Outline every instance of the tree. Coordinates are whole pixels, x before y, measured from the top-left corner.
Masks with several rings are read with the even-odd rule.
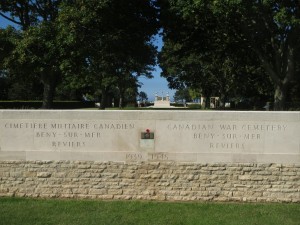
[[[5,0],[1,0],[0,5],[0,16],[21,27],[21,29],[26,30],[30,27],[38,25],[41,21],[54,21],[58,14],[58,10],[59,4],[63,1],[61,0]]]
[[[184,89],[180,89],[175,92],[174,99],[177,103],[179,101],[184,102],[188,102],[192,101],[192,99],[190,95],[189,89],[187,88],[182,88]]]
[[[25,65],[24,63],[20,63],[21,58],[16,56],[16,52],[22,50],[22,38],[23,32],[12,27],[9,27],[5,29],[0,29],[0,67],[1,75],[3,83],[3,95],[7,99],[16,100],[14,99],[31,100],[39,100],[42,92],[40,82],[37,78],[29,65]],[[23,56],[22,61],[24,62],[27,56]]]
[[[21,0],[11,1],[5,0],[0,3],[0,15],[19,25],[22,29],[20,41],[16,45],[9,62],[7,68],[15,68],[15,74],[24,75],[24,71],[42,82],[44,86],[43,99],[43,108],[50,108],[57,84],[64,82],[70,88],[81,88],[92,87],[97,92],[101,94],[102,102],[101,107],[105,107],[106,100],[110,89],[117,87],[124,95],[124,84],[136,86],[133,82],[126,82],[135,76],[144,75],[150,77],[156,57],[156,49],[151,42],[152,35],[156,33],[158,28],[157,15],[157,9],[154,1],[140,1],[136,0],[124,1],[109,0],[105,1],[57,0]]]
[[[7,65],[11,74],[12,75],[16,75],[20,80],[24,79],[31,80],[37,80],[43,84],[43,103],[42,108],[46,109],[51,108],[56,87],[62,76],[60,68],[61,62],[61,51],[59,43],[57,41],[55,26],[50,22],[45,22],[37,26],[28,28],[27,30],[22,32],[22,36],[16,44],[16,46],[9,58]]]
[[[254,93],[251,89],[262,83],[255,79],[251,78],[258,71],[254,69],[257,64],[257,60],[250,54],[245,54],[245,50],[239,46],[246,44],[242,41],[237,43],[234,35],[235,29],[235,24],[231,23],[231,13],[219,13],[212,5],[211,1],[161,1],[161,23],[163,27],[163,39],[165,44],[159,57],[159,61],[162,68],[162,76],[166,77],[171,88],[181,89],[187,86],[197,90],[208,98],[213,95],[221,96],[223,104],[229,98],[238,94]]]
[[[34,1],[28,0],[21,0],[11,1],[5,0],[1,2],[0,7],[1,16],[20,26],[22,30],[20,40],[16,44],[6,66],[10,71],[14,71],[15,75],[23,76],[25,71],[30,76],[40,80],[44,86],[43,95],[43,103],[42,108],[51,108],[54,96],[56,86],[61,77],[60,63],[61,47],[57,41],[57,31],[55,22],[58,15],[60,0],[38,0]],[[6,16],[8,12],[11,16]]]
[[[8,88],[9,86],[7,77],[6,77],[4,72],[2,71],[0,71],[0,100],[7,100],[8,98]]]
[[[230,1],[229,7],[236,7],[238,15],[237,18],[241,26],[241,38],[245,38],[260,61],[264,69],[270,78],[274,87],[274,108],[277,110],[281,110],[285,109],[288,88],[289,88],[297,73],[296,72],[297,59],[300,55],[300,42],[299,38],[300,32],[300,10],[299,1],[295,0],[288,1],[280,0],[270,0],[268,1]]]
[[[158,28],[157,15],[157,10],[154,4],[156,1],[141,1],[137,0],[121,1],[114,0],[104,1],[91,0],[87,2],[75,1],[70,4],[65,4],[61,13],[60,21],[61,27],[65,35],[65,42],[70,45],[70,48],[80,48],[82,53],[81,64],[86,77],[93,85],[95,91],[100,89],[101,97],[101,108],[105,108],[107,95],[108,91],[115,86],[119,88],[121,97],[125,89],[123,85],[129,81],[130,85],[134,83],[129,80],[134,80],[134,76],[144,75],[149,77],[155,63],[156,49],[151,42],[151,38],[156,33]],[[82,79],[80,77],[73,77],[70,79]]]
[[[14,47],[11,36],[15,31],[14,29],[10,28],[5,30],[0,28],[0,82],[0,99],[4,100],[8,99],[9,80],[8,77],[7,71],[5,67],[6,61],[6,59],[9,55]]]
[[[143,102],[148,100],[148,97],[146,93],[142,91],[139,93],[139,100]]]
[[[191,88],[187,91],[189,91],[189,94],[193,102],[194,101],[200,100],[201,94],[198,89],[193,89]]]
[[[221,96],[239,88],[245,94],[252,93],[257,96],[268,92],[269,86],[273,86],[275,109],[279,110],[284,108],[288,89],[292,87],[294,81],[298,80],[296,76],[299,52],[299,34],[300,30],[299,1],[292,1],[272,0],[268,1],[218,0],[214,1],[198,0],[185,1],[179,0],[172,1],[162,1],[162,22],[164,29],[164,39],[166,44],[161,55],[161,64],[163,68],[163,73],[171,82],[171,86],[179,82],[184,82],[189,85],[199,84],[203,92],[214,90],[221,90]],[[219,83],[218,87],[211,86],[212,83]]]

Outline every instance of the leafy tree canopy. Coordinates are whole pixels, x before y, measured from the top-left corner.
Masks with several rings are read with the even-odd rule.
[[[160,56],[160,63],[163,68],[163,76],[167,77],[171,87],[177,87],[184,84],[200,88],[205,95],[209,96],[212,90],[223,96],[229,95],[233,96],[239,93],[243,95],[251,93],[257,96],[270,91],[266,87],[272,86],[276,109],[283,109],[286,98],[286,90],[295,78],[296,59],[299,52],[299,29],[299,1],[281,1],[271,0],[267,1],[219,0],[212,1],[202,0],[171,0],[169,1],[161,1],[161,22],[164,29],[164,37],[165,45]]]
[[[3,0],[0,4],[0,15],[19,25],[23,29],[20,33],[20,39],[15,45],[10,55],[6,68],[13,72],[13,68],[20,78],[26,73],[40,81],[44,87],[43,108],[51,107],[57,85],[62,82],[70,89],[80,89],[92,88],[96,92],[100,90],[103,99],[103,107],[106,94],[111,89],[118,88],[120,96],[124,95],[129,85],[135,89],[138,85],[136,77],[140,75],[151,77],[151,71],[156,62],[156,49],[151,41],[153,35],[157,33],[158,28],[157,13],[157,8],[154,1],[143,1],[133,0],[125,1],[109,0],[105,1],[59,0],[23,0],[9,1]]]

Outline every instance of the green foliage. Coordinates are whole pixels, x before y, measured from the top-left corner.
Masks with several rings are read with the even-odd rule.
[[[0,101],[0,109],[40,109],[42,106],[43,102],[41,101],[20,101],[17,100],[13,101]],[[80,101],[54,101],[53,104],[53,109],[78,109],[89,108],[93,107],[95,110],[95,103],[92,101],[88,101],[84,102]]]
[[[2,1],[0,5],[0,10],[1,16],[20,26],[22,30],[18,30],[18,38],[14,38],[14,44],[13,49],[10,54],[6,57],[6,63],[3,68],[7,70],[12,83],[20,82],[20,85],[14,85],[18,90],[22,90],[22,80],[26,80],[27,83],[42,83],[44,88],[43,93],[43,108],[50,108],[52,103],[56,86],[61,76],[61,72],[59,66],[61,59],[61,51],[60,46],[57,41],[56,19],[58,14],[58,7],[61,1],[62,0],[34,1],[22,0],[24,1]],[[26,99],[25,95],[22,99]]]
[[[64,0],[33,0],[35,1],[29,0],[1,0],[0,5],[0,15],[11,22],[19,26],[24,30],[25,30],[40,23],[42,21],[54,21],[58,14],[58,10],[59,4]]]
[[[6,78],[0,76],[0,100],[6,100],[8,99],[7,95],[8,89],[9,86]]]
[[[175,92],[174,98],[175,102],[188,102],[192,101],[192,99],[188,88],[182,88],[184,89],[180,89]]]
[[[229,34],[233,32],[233,25],[227,22],[230,11],[226,14],[216,12],[212,2],[211,4],[201,1],[193,1],[189,2],[177,1],[172,1],[168,6],[162,6],[162,24],[165,30],[164,37],[165,45],[160,56],[160,63],[163,69],[162,75],[168,79],[172,88],[181,88],[185,85],[194,89],[206,96],[215,95],[233,96],[236,93],[247,93],[241,91],[245,88],[237,89],[240,85],[242,80],[247,81],[250,69],[245,67],[244,52],[239,52],[239,47],[232,43],[233,39]],[[172,23],[173,19],[177,23]]]
[[[69,4],[64,4],[59,18],[60,22],[60,28],[64,38],[61,42],[66,44],[71,49],[80,49],[81,65],[79,77],[67,76],[67,80],[71,83],[86,85],[87,83],[92,84],[90,88],[99,93],[102,97],[101,107],[105,107],[106,96],[110,89],[118,88],[119,92],[119,98],[123,99],[126,94],[130,94],[130,89],[136,89],[137,85],[137,76],[144,75],[149,77],[155,63],[156,49],[150,41],[152,36],[156,33],[158,28],[156,8],[151,4],[154,2],[146,1],[141,2],[136,0],[124,1],[111,0],[109,1],[97,1],[96,0],[86,2],[76,1]]]
[[[22,33],[12,27],[8,27],[7,29],[0,29],[0,62],[1,80],[2,90],[1,99],[18,99],[29,100],[40,99],[41,93],[41,86],[38,80],[37,81],[33,75],[33,72],[28,69],[22,65],[26,58],[26,54],[21,57],[20,58],[16,56],[17,52],[22,48]]]
[[[201,95],[201,92],[200,94],[199,89],[193,89],[189,88],[189,94],[192,100],[199,99],[200,99]]]
[[[161,21],[164,31],[164,40],[165,44],[160,55],[160,64],[163,70],[162,75],[167,78],[171,88],[181,88],[185,85],[199,89],[204,96],[218,95],[224,103],[228,98],[247,97],[256,96],[265,100],[269,98],[271,92],[273,92],[278,109],[282,108],[286,98],[286,89],[299,74],[295,72],[298,63],[296,59],[299,55],[299,45],[300,24],[298,1],[219,1],[193,0],[189,1],[176,0],[172,1],[161,1]]]
[[[0,59],[0,70],[7,70],[12,84],[24,79],[31,84],[39,82],[44,85],[43,96],[44,108],[49,108],[54,98],[56,88],[60,97],[76,92],[76,96],[81,96],[82,94],[101,95],[103,100],[101,106],[105,106],[108,98],[112,99],[109,95],[117,89],[119,98],[126,96],[131,99],[136,97],[137,77],[141,75],[149,77],[156,60],[156,50],[151,41],[152,35],[156,34],[158,29],[157,14],[157,9],[155,1],[140,1],[136,0],[124,1],[111,0],[103,1],[86,1],[76,0],[72,1],[64,0],[30,1],[26,0],[18,1],[5,1],[0,2],[0,16],[4,17],[20,26],[23,31],[19,31],[18,41],[12,42],[11,48],[5,49],[1,46],[11,47],[7,43],[6,36],[0,33],[0,52],[4,52],[4,60]],[[21,91],[23,86],[21,82],[14,87]]]
[[[188,108],[191,109],[202,109],[202,108],[201,104],[188,104]]]
[[[300,69],[299,61],[300,53],[300,16],[299,1],[270,0],[266,1],[222,0],[155,0],[151,1],[129,0],[125,1],[113,0],[98,1],[66,0],[0,0],[0,15],[14,23],[21,29],[17,30],[11,27],[0,29],[0,74],[6,74],[2,87],[1,98],[16,98],[23,94],[23,98],[43,99],[45,109],[50,107],[55,95],[55,90],[59,94],[58,98],[80,98],[84,93],[102,100],[101,108],[118,98],[120,107],[136,98],[139,76],[151,77],[151,72],[156,62],[157,50],[151,41],[161,26],[164,43],[163,49],[158,58],[162,69],[162,75],[168,80],[170,88],[181,89],[187,87],[196,91],[198,96],[220,96],[222,104],[231,99],[255,98],[259,101],[269,101],[273,94],[276,109],[283,109],[287,100],[297,101],[299,97]],[[42,84],[44,89],[35,88]]]
[[[140,101],[147,101],[148,99],[148,97],[146,93],[142,91],[138,94],[140,95],[138,96]]]
[[[298,80],[299,72],[297,72],[298,59],[300,52],[300,43],[299,39],[300,29],[300,16],[299,1],[285,1],[271,0],[269,1],[264,1],[250,2],[242,1],[239,3],[234,2],[233,5],[239,9],[238,14],[239,22],[239,26],[241,30],[240,38],[246,39],[255,54],[260,61],[261,65],[268,75],[274,87],[273,91],[274,95],[275,109],[280,110],[284,109],[287,98],[288,89],[290,89],[294,80]]]

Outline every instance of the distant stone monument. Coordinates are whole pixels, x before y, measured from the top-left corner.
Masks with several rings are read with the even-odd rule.
[[[156,91],[155,96],[154,107],[157,108],[167,108],[171,107],[170,104],[170,98],[168,93],[167,91],[166,97],[164,97],[163,92],[162,90],[162,96],[158,96],[158,94]]]

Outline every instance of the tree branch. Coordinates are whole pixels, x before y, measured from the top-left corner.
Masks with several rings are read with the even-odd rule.
[[[286,75],[283,81],[283,84],[287,84],[293,79],[295,72],[295,63],[294,54],[294,50],[293,48],[289,46],[288,48],[287,57],[287,64]]]
[[[41,16],[42,14],[42,8],[39,2],[40,1],[35,1],[35,4],[32,0],[30,1],[32,5]]]
[[[15,20],[11,18],[0,12],[0,16],[1,16],[6,19],[13,23],[20,25],[22,25],[22,23]]]
[[[281,84],[281,80],[280,79],[277,75],[273,67],[263,55],[259,49],[258,49],[254,47],[253,46],[254,51],[255,51],[259,58],[262,63],[262,65],[263,67],[270,76],[270,77],[273,81],[275,84],[279,85]]]

